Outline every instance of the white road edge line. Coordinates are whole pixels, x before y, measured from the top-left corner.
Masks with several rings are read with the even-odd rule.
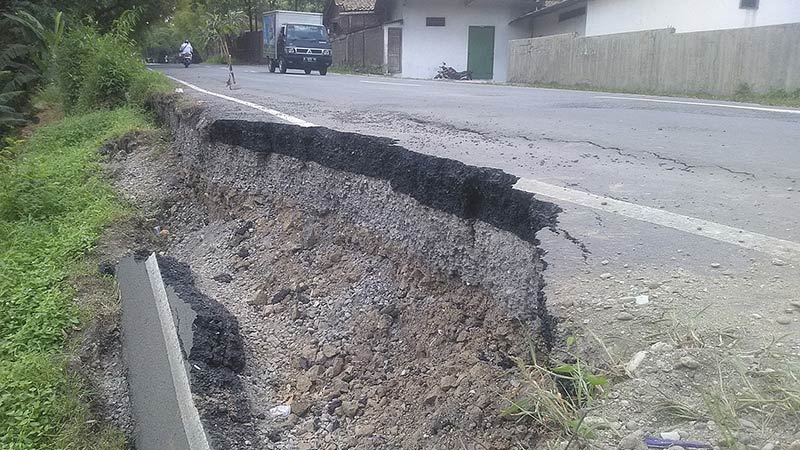
[[[145,263],[154,296],[162,333],[165,341],[168,359],[177,401],[183,427],[185,431],[190,450],[210,450],[210,446],[197,409],[194,403],[187,374],[185,368],[177,331],[155,254],[152,254]]]
[[[516,189],[587,207],[678,230],[772,255],[778,257],[800,261],[800,244],[692,217],[613,199],[533,180],[521,178],[515,185]],[[274,115],[287,121],[301,126],[312,127],[316,125],[262,106],[205,90],[170,76],[167,77],[199,92],[225,99]],[[640,99],[625,97],[597,97],[599,98]]]
[[[780,258],[800,261],[800,244],[696,218],[658,209],[613,199],[529,179],[520,179],[513,188],[554,199],[670,228],[768,254]]]
[[[266,113],[274,116],[291,124],[303,127],[317,127],[317,125],[298,118],[257,104],[221,94],[215,93],[201,88],[171,76],[165,75],[170,79],[194,90],[204,94],[213,96],[249,107]]]
[[[363,80],[359,81],[362,83],[373,84],[385,85],[396,86],[404,86],[419,87],[422,85],[416,84],[402,83],[388,82],[370,81]]]
[[[796,114],[800,114],[800,109],[786,109],[762,107],[739,105],[735,105],[712,103],[698,102],[656,99],[637,97],[602,96],[596,96],[593,98],[602,99],[628,100],[660,103],[715,107],[759,111],[783,113]]]

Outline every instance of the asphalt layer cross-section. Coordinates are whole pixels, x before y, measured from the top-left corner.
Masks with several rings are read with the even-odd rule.
[[[171,65],[152,68],[201,88],[267,107],[324,127],[391,138],[411,150],[459,160],[469,164],[499,168],[518,176],[700,219],[796,243],[800,240],[800,115],[789,108],[775,108],[691,99],[671,99],[592,92],[379,77],[333,75],[270,74],[264,66],[236,66],[239,90],[226,90],[227,67],[200,64],[187,69]],[[770,279],[770,255],[659,226],[557,201],[564,210],[560,226],[589,249],[590,256],[563,236],[540,234],[551,265],[551,276],[566,280],[604,261],[608,271],[625,272],[629,267],[646,266],[651,270],[711,273],[720,263],[734,271],[754,271],[760,279]],[[234,117],[257,120],[265,116],[260,111],[183,88],[190,95]]]

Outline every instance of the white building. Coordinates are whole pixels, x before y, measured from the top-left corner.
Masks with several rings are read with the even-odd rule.
[[[514,24],[523,23],[529,28],[529,37],[538,37],[557,34],[575,33],[581,36],[592,36],[657,29],[674,28],[677,33],[742,28],[800,22],[800,0],[564,0],[551,2],[543,8],[527,13],[515,20]]]
[[[408,78],[433,78],[443,62],[459,71],[472,70],[475,78],[502,81],[506,81],[508,40],[529,37],[529,30],[522,24],[511,24],[512,20],[533,8],[537,0],[376,0],[364,7],[365,0],[332,0],[333,8],[329,7],[330,14],[326,16],[326,24],[333,29],[339,29],[337,21],[352,23],[354,14],[379,14],[383,22],[383,55],[385,72]],[[375,39],[368,29],[353,30],[347,34],[365,33],[351,43],[339,46],[344,51],[358,52],[359,46],[370,47],[357,41],[365,36]],[[365,49],[366,57],[358,55],[348,60],[371,59],[369,49]],[[337,36],[341,41],[348,36]]]
[[[402,27],[402,76],[416,78],[432,78],[443,61],[457,70],[472,70],[476,78],[506,81],[508,40],[529,37],[525,27],[510,25],[511,21],[529,9],[532,2],[524,0],[405,0],[395,2],[389,20]]]
[[[385,73],[410,78],[433,78],[443,62],[459,71],[472,70],[475,78],[506,82],[509,40],[569,33],[585,36],[602,35],[656,29],[675,28],[677,33],[771,25],[800,22],[800,0],[330,0],[325,15],[325,21],[334,36],[334,60],[345,65],[379,67]]]

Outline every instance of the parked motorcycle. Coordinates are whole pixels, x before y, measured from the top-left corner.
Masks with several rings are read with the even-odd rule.
[[[472,72],[468,70],[460,72],[451,67],[447,66],[447,65],[444,61],[439,69],[437,75],[433,78],[436,79],[465,80],[472,80]]]
[[[193,58],[193,54],[191,53],[185,53],[181,55],[180,59],[181,63],[186,67],[187,69],[192,62]]]

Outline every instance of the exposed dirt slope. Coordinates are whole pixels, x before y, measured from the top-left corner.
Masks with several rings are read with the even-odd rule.
[[[195,105],[183,105],[168,97],[155,102],[155,110],[172,127],[174,138],[170,152],[119,152],[115,162],[119,189],[133,202],[151,209],[162,236],[168,243],[166,254],[190,266],[198,292],[223,304],[239,321],[247,363],[239,380],[248,397],[253,416],[235,419],[258,430],[253,440],[228,443],[232,448],[379,448],[394,449],[507,448],[536,445],[538,431],[501,418],[500,414],[520,387],[511,358],[528,354],[532,346],[546,353],[553,346],[555,321],[548,312],[542,291],[544,263],[533,236],[540,228],[554,226],[557,208],[511,188],[516,178],[495,170],[476,168],[407,151],[381,139],[271,123],[219,121]]]

